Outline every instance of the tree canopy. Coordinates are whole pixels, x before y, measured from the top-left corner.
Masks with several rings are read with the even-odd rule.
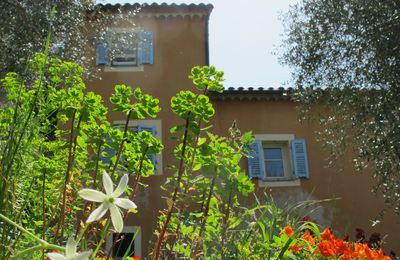
[[[302,114],[309,118],[316,115],[322,127],[320,133],[325,145],[330,149],[334,157],[349,147],[355,148],[356,156],[354,162],[357,169],[372,167],[375,181],[374,190],[382,192],[386,202],[394,207],[395,212],[400,213],[400,51],[400,2],[392,0],[373,0],[369,1],[357,0],[304,0],[290,8],[284,17],[285,35],[282,44],[281,62],[291,67],[293,80],[298,88],[294,98],[302,103]],[[316,103],[320,109],[314,110]]]
[[[96,40],[102,32],[106,31],[109,27],[121,20],[125,20],[125,22],[131,22],[134,27],[133,21],[126,18],[132,17],[136,14],[137,10],[126,10],[123,12],[117,9],[113,14],[102,12],[99,7],[94,5],[95,1],[89,0],[59,0],[55,1],[41,0],[2,0],[0,3],[0,16],[5,19],[0,19],[0,78],[4,77],[5,73],[10,71],[19,72],[24,72],[28,59],[32,59],[37,52],[43,52],[45,48],[47,34],[51,31],[51,56],[74,62],[83,67],[85,71],[85,77],[91,77],[96,75],[96,69],[93,65],[95,57],[93,51]],[[50,14],[53,7],[56,9],[53,18]]]

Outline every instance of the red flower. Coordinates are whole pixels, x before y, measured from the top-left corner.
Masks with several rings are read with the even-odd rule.
[[[332,232],[330,228],[326,228],[321,234],[321,240],[333,241],[334,239],[334,237]]]
[[[315,245],[315,243],[316,243],[314,238],[311,235],[309,229],[308,231],[307,229],[301,237],[302,239],[306,241],[311,245]]]
[[[294,233],[293,229],[291,229],[293,228],[289,226],[285,226],[283,229],[283,230],[288,237],[291,237]]]
[[[303,247],[297,244],[295,244],[291,246],[290,245],[289,250],[290,250],[294,252],[294,253],[298,253],[302,248]]]
[[[334,243],[331,241],[321,241],[318,245],[318,249],[322,256],[327,257],[335,256],[336,255]]]

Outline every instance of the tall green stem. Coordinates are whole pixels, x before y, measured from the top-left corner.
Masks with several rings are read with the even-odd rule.
[[[69,180],[70,176],[70,172],[72,168],[73,160],[73,146],[75,123],[75,119],[77,111],[75,108],[72,117],[71,129],[70,134],[69,145],[68,162],[63,189],[62,198],[62,202],[60,212],[60,220],[58,223],[54,238],[54,242],[56,242],[57,241],[60,228],[64,226],[65,217],[66,201],[66,195],[67,187]],[[60,241],[62,240],[62,236],[61,234]]]
[[[131,109],[127,115],[127,117],[125,123],[123,137],[118,150],[117,154],[116,161],[113,168],[112,173],[113,174],[115,173],[121,156],[124,144],[125,143],[128,130],[129,125],[130,117],[132,113],[132,111]]]
[[[180,185],[183,173],[184,160],[186,152],[187,140],[190,117],[191,113],[189,113],[187,118],[186,121],[184,135],[182,144],[181,157],[179,165],[178,175],[177,179],[177,183],[172,195],[172,199],[167,212],[166,219],[158,237],[157,242],[153,251],[152,260],[158,260],[162,243],[170,220],[172,215]]]
[[[13,226],[39,243],[39,245],[26,249],[20,252],[15,255],[15,259],[20,259],[21,256],[35,251],[37,250],[54,249],[60,251],[65,251],[65,248],[52,244],[51,244],[40,238],[35,235],[13,221],[2,214],[0,212],[0,219],[4,221],[6,223],[12,226]]]
[[[194,249],[191,254],[191,259],[195,259],[196,258],[196,254],[198,247],[199,243],[201,239],[202,234],[204,231],[208,215],[209,209],[210,204],[214,189],[215,183],[215,178],[216,177],[212,178],[208,195],[207,200],[204,206],[203,216],[202,219],[202,223],[201,223],[199,232],[197,236],[197,239],[195,239],[194,244]]]

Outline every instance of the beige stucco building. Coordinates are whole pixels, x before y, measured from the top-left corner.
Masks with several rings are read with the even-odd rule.
[[[237,89],[227,89],[223,94],[210,94],[215,106],[216,114],[213,120],[214,130],[217,134],[225,135],[235,119],[241,132],[252,131],[261,144],[260,154],[275,156],[273,162],[263,156],[258,163],[262,170],[253,180],[259,193],[265,191],[273,195],[278,204],[293,203],[304,200],[332,200],[319,203],[315,212],[304,212],[321,224],[330,226],[340,234],[354,238],[354,228],[363,228],[367,234],[378,232],[383,236],[387,235],[385,249],[391,248],[400,253],[400,217],[387,213],[380,223],[371,228],[371,220],[375,219],[383,208],[383,200],[371,193],[371,174],[360,174],[353,171],[351,164],[351,159],[339,161],[332,167],[327,167],[326,156],[315,136],[318,126],[312,123],[299,123],[296,110],[296,104],[289,99],[291,90],[277,89]],[[208,22],[212,9],[211,5],[199,5],[151,4],[143,6],[134,19],[135,28],[118,27],[114,30],[121,34],[128,32],[134,34],[134,45],[116,54],[113,60],[108,59],[106,46],[97,45],[97,65],[101,72],[101,78],[88,83],[88,89],[102,95],[108,103],[115,84],[123,84],[139,87],[145,92],[159,98],[161,109],[158,119],[131,123],[151,126],[156,129],[156,136],[161,139],[165,147],[161,155],[157,156],[157,170],[155,175],[143,180],[149,187],[140,189],[136,197],[140,213],[131,216],[126,224],[124,232],[133,232],[139,230],[135,243],[135,253],[140,256],[147,255],[150,240],[154,240],[153,231],[157,228],[156,221],[160,209],[165,207],[165,200],[161,198],[162,194],[160,187],[171,173],[166,166],[175,162],[172,153],[175,142],[169,138],[169,128],[181,122],[172,113],[169,107],[171,97],[181,90],[192,89],[192,84],[188,77],[191,67],[208,64]],[[292,144],[294,140],[303,140],[303,166],[308,168],[298,176],[295,168],[300,167],[293,158]],[[110,113],[109,120],[117,125],[125,119],[124,114]],[[111,12],[119,6],[106,5],[101,7]],[[130,10],[135,9],[139,5],[126,5],[121,9]],[[248,161],[243,159],[242,166],[248,168]],[[253,203],[250,197],[245,203]]]

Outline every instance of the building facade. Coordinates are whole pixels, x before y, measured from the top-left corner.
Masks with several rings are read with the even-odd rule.
[[[371,221],[375,219],[383,208],[383,200],[370,192],[372,184],[371,174],[360,174],[353,171],[351,159],[340,161],[333,167],[327,167],[327,154],[321,149],[322,145],[317,141],[315,132],[319,126],[311,122],[299,123],[295,103],[290,100],[291,89],[247,89],[228,89],[222,94],[210,93],[216,112],[213,122],[215,133],[227,136],[229,128],[235,119],[241,132],[252,131],[257,140],[255,157],[249,161],[243,159],[242,167],[248,169],[259,194],[266,192],[272,195],[278,204],[292,204],[306,200],[321,200],[312,208],[304,208],[304,213],[322,225],[331,227],[340,234],[348,235],[354,240],[354,230],[361,227],[368,234],[379,232],[387,243],[384,248],[400,252],[400,219],[388,212],[381,221],[372,228]],[[141,88],[143,92],[153,95],[160,100],[161,111],[157,119],[140,122],[132,122],[132,126],[147,127],[161,140],[165,147],[162,153],[155,158],[156,166],[156,174],[143,181],[149,186],[139,190],[136,196],[139,212],[130,216],[125,225],[124,233],[129,234],[137,233],[134,246],[136,255],[146,256],[149,249],[149,241],[154,239],[153,231],[157,229],[156,222],[160,209],[166,208],[160,187],[170,173],[167,166],[174,163],[173,150],[175,143],[169,136],[169,130],[172,126],[182,123],[172,113],[169,107],[171,97],[181,90],[192,89],[192,82],[187,78],[192,67],[208,65],[208,22],[213,7],[209,5],[163,4],[137,5],[108,5],[99,6],[106,12],[116,12],[120,8],[124,11],[140,9],[134,18],[135,28],[127,27],[123,23],[103,34],[105,38],[110,37],[115,44],[107,45],[99,41],[96,46],[96,65],[101,71],[101,79],[94,80],[88,84],[88,89],[102,95],[107,102],[116,84],[124,84]],[[125,115],[111,112],[109,119],[114,125],[123,124]],[[125,44],[119,44],[119,37],[129,38]],[[109,237],[106,245],[111,246],[113,237]],[[250,196],[244,203],[253,204]],[[110,108],[111,103],[106,103]]]
[[[237,89],[229,88],[221,94],[215,93],[211,95],[217,112],[214,121],[215,128],[224,135],[234,119],[242,132],[251,131],[261,145],[258,175],[253,178],[257,192],[261,196],[265,192],[271,195],[280,206],[292,206],[302,201],[318,202],[310,207],[304,207],[301,213],[308,216],[322,226],[329,226],[339,235],[343,237],[348,235],[351,241],[356,241],[355,233],[357,228],[364,230],[367,238],[375,232],[379,233],[384,242],[383,247],[388,254],[391,250],[400,253],[400,217],[388,210],[381,219],[380,214],[385,208],[382,196],[371,191],[374,183],[371,172],[367,169],[363,172],[356,172],[353,167],[353,156],[349,153],[330,165],[327,159],[330,155],[322,147],[322,143],[318,140],[316,132],[320,129],[317,122],[299,122],[298,104],[291,100],[290,96],[292,89],[246,89],[241,88]],[[242,167],[247,169],[250,174],[252,170],[251,159],[242,162]],[[298,142],[303,144],[298,146]]]

